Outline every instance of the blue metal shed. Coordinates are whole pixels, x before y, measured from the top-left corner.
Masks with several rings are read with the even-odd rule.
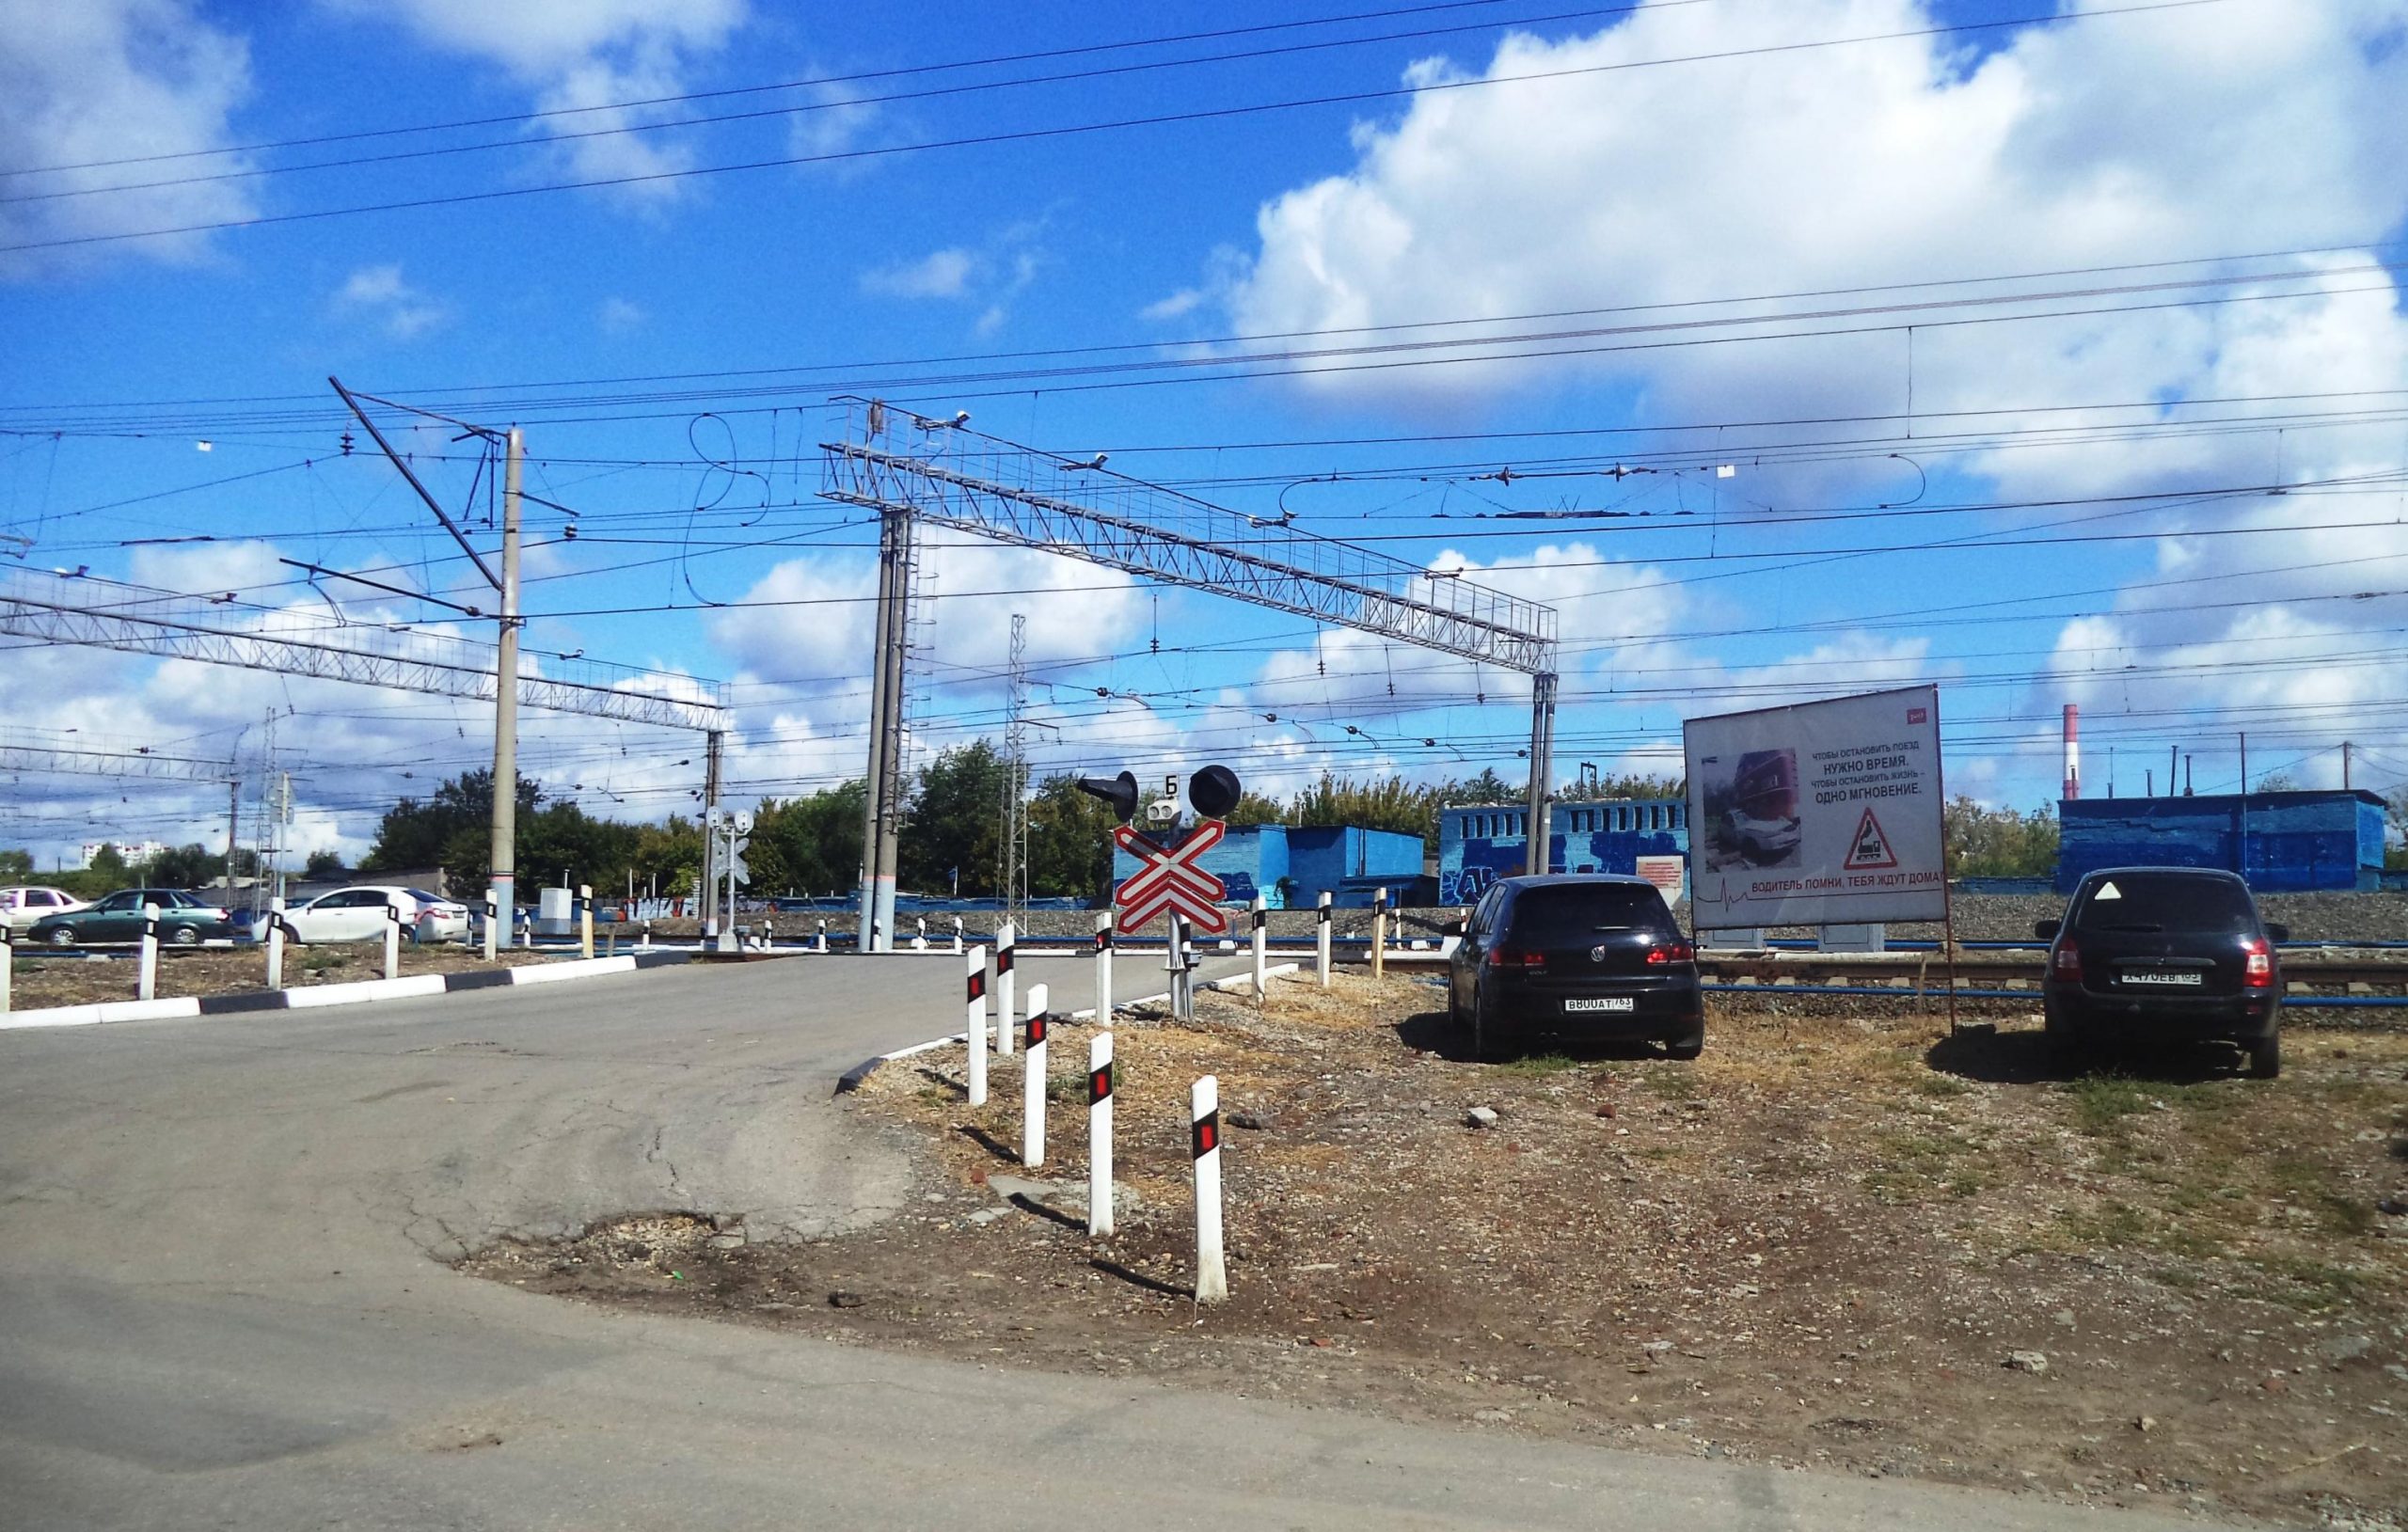
[[[2384,805],[2381,797],[2359,789],[2157,798],[2119,798],[2059,801],[2061,842],[2055,887],[2068,893],[2090,870],[2117,865],[2200,866],[2238,872],[2258,892],[2371,891],[2380,887],[2384,855]]]

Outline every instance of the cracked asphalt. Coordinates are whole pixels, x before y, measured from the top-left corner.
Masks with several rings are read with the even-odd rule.
[[[1466,1434],[1153,1386],[908,1358],[741,1327],[586,1308],[456,1274],[442,1263],[496,1236],[553,1234],[633,1209],[743,1213],[750,1231],[806,1238],[880,1217],[911,1194],[903,1155],[831,1096],[837,1075],[864,1057],[946,1032],[958,1020],[958,969],[941,958],[799,958],[324,1010],[0,1034],[0,1524],[31,1527],[675,1528],[1150,1526],[1820,1528],[2156,1528],[2183,1524],[1923,1485],[1852,1480]],[[1084,963],[1026,958],[1022,978],[1085,995]],[[1123,961],[1125,997],[1155,987],[1159,972]]]

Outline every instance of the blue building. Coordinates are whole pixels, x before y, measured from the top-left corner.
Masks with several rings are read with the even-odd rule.
[[[1249,904],[1259,892],[1273,908],[1311,907],[1325,890],[1339,908],[1370,908],[1379,888],[1388,889],[1392,905],[1402,903],[1423,870],[1425,848],[1421,837],[1354,827],[1293,827],[1272,825],[1230,827],[1222,841],[1200,857],[1198,865],[1224,882],[1229,903]],[[1115,885],[1138,871],[1138,861],[1126,851],[1115,849],[1113,876]]]
[[[2381,886],[2384,841],[2384,801],[2371,792],[2334,790],[2162,798],[2117,798],[2059,801],[2061,845],[2056,877],[2057,891],[2068,893],[2090,870],[2117,865],[2206,866],[2238,872],[2257,892],[2371,891]]]
[[[1640,856],[1684,856],[1688,850],[1687,805],[1684,799],[1568,799],[1552,804],[1546,871],[1634,874]],[[1506,806],[1450,806],[1441,811],[1437,898],[1441,906],[1471,905],[1497,879],[1525,872],[1528,856],[1527,809]]]

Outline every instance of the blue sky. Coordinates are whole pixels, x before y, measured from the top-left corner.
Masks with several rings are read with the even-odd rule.
[[[281,557],[473,603],[452,542],[344,421],[324,379],[528,433],[531,490],[580,514],[530,507],[529,644],[731,683],[738,797],[807,791],[861,770],[869,529],[816,496],[831,392],[863,386],[1003,436],[1375,547],[1557,605],[1567,642],[1559,768],[1673,770],[1683,717],[1928,678],[1943,685],[1952,785],[2027,808],[2054,796],[2058,707],[2083,704],[2093,792],[2193,748],[2203,790],[2276,766],[2321,785],[2354,739],[2362,785],[2408,778],[2400,645],[2408,346],[2393,276],[2404,195],[2399,0],[2215,0],[1957,32],[2050,8],[1903,0],[1656,0],[1645,7],[996,8],[912,22],[741,1],[235,6],[128,0],[60,8],[0,2],[0,532],[21,567],[217,596],[229,620],[453,624],[452,613],[336,580],[310,588]],[[1011,614],[1028,617],[1038,769],[1186,768],[1216,757],[1277,792],[1320,771],[1519,774],[1525,681],[1043,555],[960,545],[932,554],[918,738],[929,750],[996,731]],[[17,648],[1,681],[10,739],[257,760],[268,735],[299,783],[302,845],[362,850],[383,802],[483,759],[490,737],[473,705],[83,650]],[[699,749],[676,734],[531,716],[525,768],[598,811],[650,816],[690,806]],[[0,799],[0,841],[55,853],[100,832],[174,840],[222,837],[222,793],[21,773]],[[474,447],[425,429],[404,437],[438,495],[465,505]],[[562,133],[740,113],[742,119],[563,139]],[[832,154],[851,157],[715,174],[668,173]]]

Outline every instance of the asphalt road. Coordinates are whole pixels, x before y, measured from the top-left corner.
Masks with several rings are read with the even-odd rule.
[[[0,1525],[50,1528],[705,1528],[1415,1527],[1729,1529],[2157,1529],[2191,1524],[1908,1483],[1837,1478],[1420,1428],[1147,1385],[913,1359],[707,1321],[649,1318],[544,1299],[450,1271],[437,1259],[504,1232],[548,1232],[632,1209],[744,1211],[750,1226],[815,1234],[877,1218],[907,1194],[898,1155],[830,1094],[836,1075],[867,1055],[932,1036],[958,1022],[959,970],[941,958],[825,958],[696,969],[311,1012],[0,1034]],[[1029,960],[1022,976],[1085,999],[1084,963]],[[1125,995],[1156,987],[1159,971],[1123,961]]]

